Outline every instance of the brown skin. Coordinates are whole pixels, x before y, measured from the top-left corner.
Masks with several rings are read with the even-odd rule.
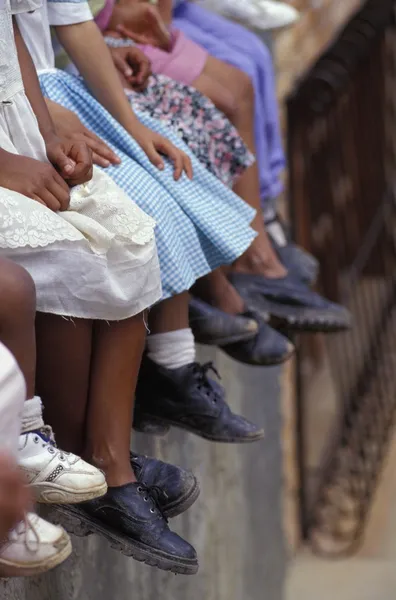
[[[35,317],[35,288],[32,279],[24,269],[7,259],[0,258],[0,338],[2,342],[14,356],[25,378],[28,396],[30,398],[34,396],[35,378],[35,362],[36,364],[34,323]],[[0,543],[14,526],[23,519],[26,512],[31,509],[32,499],[14,459],[3,453],[0,453]]]
[[[70,190],[64,179],[60,176],[51,164],[42,162],[26,157],[9,153],[0,149],[1,170],[0,173],[0,186],[20,193],[46,206],[52,211],[65,210],[68,208],[70,199]]]
[[[98,136],[84,126],[76,114],[60,105],[47,98],[46,102],[51,118],[55,124],[56,132],[60,138],[83,142],[91,149],[93,163],[105,168],[113,164],[120,164],[121,160]]]
[[[78,454],[104,471],[109,486],[119,486],[135,480],[129,457],[132,416],[137,378],[145,342],[146,331],[142,314],[119,322],[99,322],[77,319],[67,320],[55,315],[38,314],[36,323],[37,339],[37,389],[44,401],[46,408],[46,420],[55,430],[59,444],[66,450]]]
[[[85,183],[92,178],[92,153],[85,143],[61,139],[57,135],[41,91],[35,67],[21,35],[15,19],[13,20],[15,41],[24,85],[27,96],[38,121],[40,131],[45,141],[48,159],[66,182],[71,186]],[[51,194],[55,196],[63,207],[62,198],[57,198],[55,194]],[[52,201],[54,200],[46,193],[47,198]],[[54,211],[60,209],[49,206]]]
[[[95,97],[102,105],[126,130],[140,146],[152,163],[161,170],[165,167],[162,155],[166,156],[174,163],[174,179],[179,180],[183,172],[191,179],[193,174],[190,158],[165,138],[141,124],[130,106],[109,51],[97,26],[92,20],[87,22],[55,28],[58,38],[82,76]]]
[[[34,330],[36,304],[35,287],[32,279],[25,269],[5,258],[0,258],[0,340],[14,356],[25,378],[28,398],[33,398],[35,391],[35,372],[36,362],[35,329]]]
[[[115,66],[119,73],[124,89],[132,89],[138,92],[146,89],[151,72],[151,65],[150,61],[142,51],[136,47],[125,47],[123,48],[109,48]]]
[[[0,454],[0,540],[6,539],[8,534],[24,517],[26,513],[30,508],[32,500],[28,489],[24,483],[20,472],[17,465],[11,458],[4,454]]]
[[[166,51],[170,51],[171,38],[166,25],[163,21],[157,7],[148,4],[144,2],[128,2],[124,1],[119,3],[114,7],[111,19],[109,25],[110,30],[117,31],[125,37],[129,37],[137,43],[152,45],[156,46]]]

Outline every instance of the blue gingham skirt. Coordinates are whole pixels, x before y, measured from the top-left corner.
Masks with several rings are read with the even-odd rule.
[[[192,182],[184,175],[178,182],[174,182],[172,163],[167,161],[164,171],[159,171],[149,160],[138,144],[112,116],[95,100],[81,79],[59,70],[40,73],[40,83],[45,96],[76,113],[84,125],[105,141],[118,155],[122,161],[120,165],[108,167],[106,171],[140,208],[156,220],[156,236],[164,298],[180,293],[191,288],[196,280],[220,266],[234,261],[250,246],[256,234],[249,226],[256,212],[225,186],[200,163],[188,148],[168,126],[142,113],[136,113],[141,122],[149,128],[166,137],[190,156],[193,164],[194,176]]]

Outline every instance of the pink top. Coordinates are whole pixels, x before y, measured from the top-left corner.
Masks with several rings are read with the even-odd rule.
[[[171,32],[172,48],[170,52],[164,51],[156,47],[148,45],[138,45],[150,60],[153,73],[166,75],[172,79],[185,84],[191,85],[196,78],[202,73],[208,57],[207,51],[203,48],[188,38],[179,30],[172,28]],[[106,0],[104,7],[95,17],[95,21],[101,31],[105,31],[108,27],[116,0]]]
[[[153,73],[166,75],[170,78],[188,85],[191,85],[198,76],[202,73],[208,57],[208,54],[206,50],[185,36],[181,31],[172,28],[171,32],[172,42],[172,48],[170,52],[167,52],[155,47],[148,45],[138,45],[146,55],[150,59]]]

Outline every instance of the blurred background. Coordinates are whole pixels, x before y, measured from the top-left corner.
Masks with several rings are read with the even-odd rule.
[[[200,478],[202,494],[193,510],[177,519],[176,529],[196,545],[201,565],[198,575],[189,578],[162,573],[118,555],[101,538],[73,539],[75,552],[66,567],[34,580],[0,582],[0,599],[11,600],[302,600],[394,600],[396,587],[396,452],[394,425],[396,410],[396,285],[395,274],[396,57],[395,0],[292,0],[302,16],[294,26],[262,37],[273,51],[284,140],[288,152],[287,189],[281,204],[295,240],[319,258],[322,272],[317,287],[332,300],[348,306],[355,318],[352,331],[331,336],[296,336],[297,356],[283,367],[259,369],[235,363],[219,351],[200,348],[201,361],[214,359],[219,366],[232,408],[267,426],[265,440],[248,448],[223,447],[174,431],[165,440],[139,436],[136,450],[191,468]]]

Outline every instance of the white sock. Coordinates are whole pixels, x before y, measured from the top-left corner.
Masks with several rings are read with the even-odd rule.
[[[21,430],[22,434],[38,429],[42,428],[44,425],[42,414],[42,405],[40,397],[36,396],[33,398],[25,401],[22,413],[22,425]]]
[[[158,334],[149,335],[147,339],[148,358],[158,365],[170,369],[176,369],[189,364],[195,361],[195,340],[192,332],[190,328]]]

